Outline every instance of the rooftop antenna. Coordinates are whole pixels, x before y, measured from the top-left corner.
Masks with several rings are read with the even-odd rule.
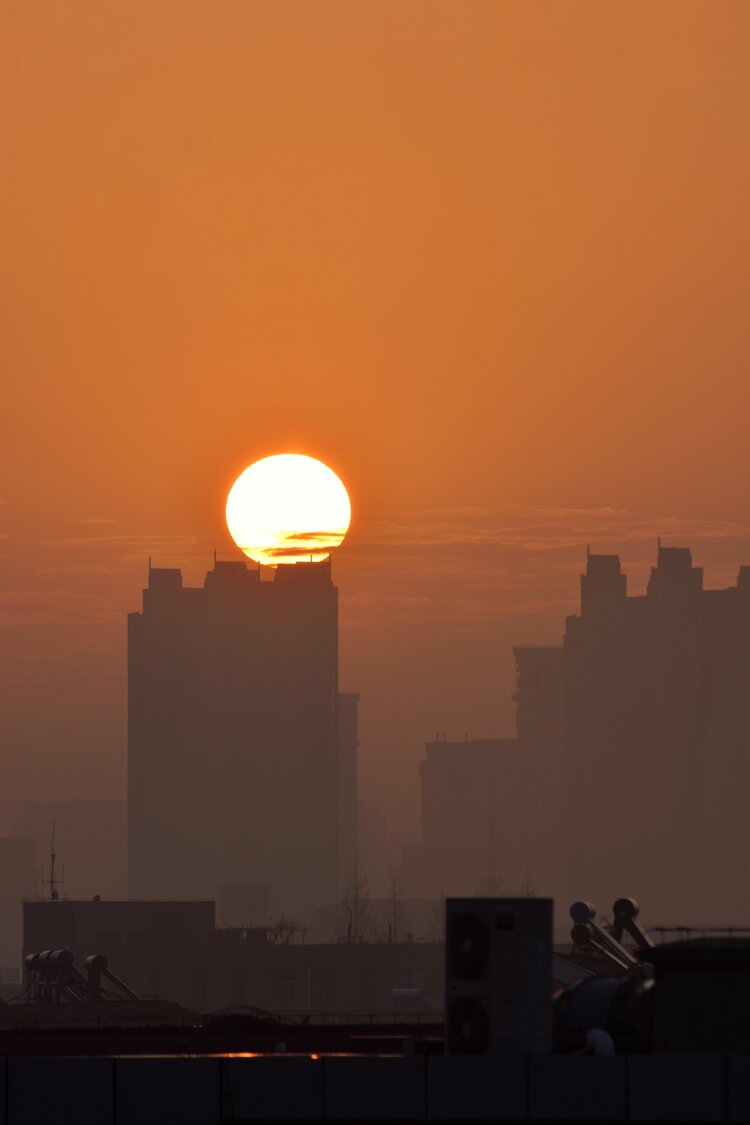
[[[56,871],[55,827],[55,821],[53,818],[52,825],[51,850],[50,857],[50,875],[48,879],[42,879],[43,885],[49,886],[49,902],[55,902],[59,900],[59,896],[58,885],[62,885],[64,878],[56,878]]]
[[[216,567],[217,561],[217,551],[215,547],[213,550],[213,558],[214,568]]]
[[[496,858],[495,835],[495,825],[494,816],[490,813],[488,828],[487,859],[487,868],[489,877],[494,877],[496,873]]]

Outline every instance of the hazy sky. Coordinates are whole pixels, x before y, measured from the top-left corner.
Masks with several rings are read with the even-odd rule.
[[[224,497],[236,474],[259,456],[288,449],[321,457],[339,472],[353,495],[354,527],[334,566],[342,597],[343,687],[362,690],[363,776],[371,799],[396,792],[396,821],[409,821],[422,740],[437,729],[485,735],[512,729],[510,643],[558,637],[575,598],[584,545],[623,552],[639,589],[659,535],[692,546],[710,584],[726,583],[750,556],[748,361],[750,357],[750,3],[734,2],[350,2],[5,2],[0,9],[0,341],[3,389],[0,444],[0,754],[5,792],[20,795],[115,795],[124,791],[124,613],[138,607],[148,555],[200,582],[213,548],[235,557],[223,520]]]

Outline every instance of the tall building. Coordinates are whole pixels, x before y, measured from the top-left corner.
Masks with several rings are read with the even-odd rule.
[[[243,562],[216,562],[201,588],[184,587],[180,570],[151,568],[142,611],[128,616],[128,780],[129,894],[138,898],[204,898],[222,902],[222,887],[268,887],[273,911],[303,913],[338,897],[356,812],[351,793],[356,777],[356,696],[338,697],[338,594],[328,561],[279,566],[269,582]]]
[[[660,547],[644,596],[629,596],[618,556],[589,554],[582,579],[580,613],[567,619],[562,648],[549,650],[546,668],[539,667],[537,679],[527,679],[520,661],[517,694],[519,733],[530,759],[550,761],[559,781],[557,802],[548,806],[546,816],[561,862],[556,882],[562,896],[589,898],[603,907],[619,895],[636,894],[653,920],[719,924],[731,921],[750,923],[750,907],[745,894],[749,871],[747,805],[750,790],[750,567],[741,567],[736,587],[704,590],[702,569],[694,567],[688,548]],[[562,684],[560,710],[549,705]]]
[[[520,817],[519,789],[523,784],[518,740],[496,738],[449,741],[442,738],[425,744],[425,757],[420,766],[422,846],[417,860],[422,869],[417,878],[407,870],[404,874],[410,890],[417,889],[421,895],[438,897],[463,893],[474,893],[484,881],[493,880],[496,886],[516,887],[521,879],[518,832]]]
[[[567,618],[562,646],[516,646],[516,739],[428,743],[421,768],[422,842],[408,861],[411,894],[473,893],[482,865],[508,889],[527,888],[557,898],[562,925],[571,900],[590,899],[605,911],[616,897],[635,895],[653,924],[750,924],[750,854],[747,807],[750,796],[750,567],[741,567],[736,587],[707,590],[687,548],[661,547],[644,595],[629,596],[618,556],[589,554],[580,583],[580,612]]]

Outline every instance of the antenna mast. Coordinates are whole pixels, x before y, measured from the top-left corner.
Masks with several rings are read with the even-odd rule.
[[[494,877],[496,873],[495,839],[494,824],[494,817],[490,813],[488,828],[487,857],[487,868],[489,877]]]
[[[55,838],[55,821],[53,818],[52,825],[52,830],[50,860],[50,877],[42,880],[43,885],[49,886],[49,902],[55,902],[59,900],[59,896],[58,885],[62,885],[64,879],[56,877],[56,861]]]

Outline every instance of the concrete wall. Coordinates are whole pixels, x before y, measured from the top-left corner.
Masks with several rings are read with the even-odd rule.
[[[211,971],[211,1007],[222,1008],[240,1003],[249,1004],[277,1014],[357,1014],[390,1013],[393,1009],[391,990],[396,989],[419,989],[425,998],[422,1010],[439,1010],[442,1003],[444,960],[443,945],[436,943],[362,943],[274,945],[264,942],[244,947],[218,931]]]
[[[218,1125],[223,1122],[304,1120],[435,1121],[717,1122],[750,1120],[750,1055],[663,1055],[605,1058],[586,1056],[508,1057],[501,1060],[462,1057],[346,1057],[166,1058],[0,1059],[0,1125],[190,1125]]]
[[[56,902],[24,902],[24,954],[45,949],[68,949],[74,954],[76,967],[84,972],[84,958],[92,953],[104,953],[112,970],[142,997],[156,996],[179,1001],[189,1007],[209,1007],[208,982],[212,963],[210,941],[214,937],[215,911],[213,902],[190,902],[84,901],[63,900]]]
[[[73,900],[63,899],[56,902],[30,901],[23,903],[23,936],[24,954],[49,949],[70,949],[80,968],[86,955],[99,952],[108,955],[107,945],[114,935],[144,934],[166,946],[177,937],[186,934],[207,934],[213,932],[215,924],[215,904],[210,901],[181,901]]]

